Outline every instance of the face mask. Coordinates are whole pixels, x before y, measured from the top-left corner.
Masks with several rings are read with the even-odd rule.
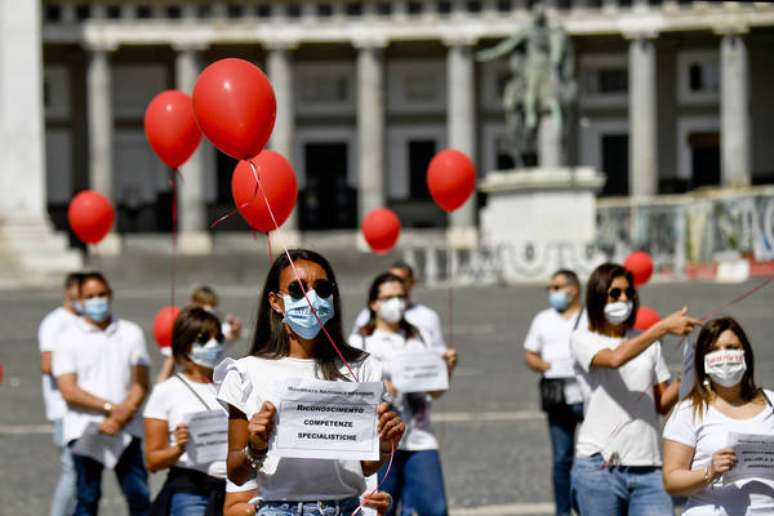
[[[569,305],[570,301],[570,296],[566,291],[562,290],[555,291],[551,291],[549,294],[549,303],[552,308],[559,312],[564,312]]]
[[[746,371],[746,364],[744,350],[721,350],[706,354],[704,360],[705,371],[712,381],[724,387],[731,387],[740,383]]]
[[[604,315],[607,321],[611,324],[617,326],[629,319],[633,309],[633,303],[629,301],[624,302],[620,301],[619,302],[609,303],[604,307]]]
[[[378,311],[378,316],[385,321],[389,323],[397,323],[403,319],[406,309],[406,300],[395,297],[381,302]]]
[[[108,297],[97,297],[93,298],[87,299],[83,302],[83,311],[84,315],[93,321],[99,323],[103,322],[109,318],[110,314],[110,301]]]
[[[204,344],[194,343],[189,357],[193,363],[205,368],[212,369],[221,361],[224,351],[224,345],[215,339],[211,339]]]
[[[326,298],[320,298],[317,294],[315,290],[308,290],[307,295],[309,302],[303,297],[297,300],[288,295],[283,295],[283,299],[285,308],[285,312],[283,321],[290,327],[292,331],[302,338],[309,340],[314,339],[321,330],[321,325],[317,318],[310,308],[309,303],[313,306],[323,324],[327,323],[334,315],[333,297],[332,295]]]
[[[74,311],[79,316],[84,314],[84,306],[83,302],[76,300],[71,303]]]

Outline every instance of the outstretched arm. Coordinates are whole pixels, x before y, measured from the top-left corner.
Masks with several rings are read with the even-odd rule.
[[[502,41],[493,47],[476,52],[476,60],[480,62],[495,60],[513,51],[523,40],[523,36],[519,33],[518,33]]]

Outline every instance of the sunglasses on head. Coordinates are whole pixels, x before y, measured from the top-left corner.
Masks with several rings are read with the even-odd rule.
[[[334,284],[330,281],[326,279],[320,279],[315,282],[313,288],[306,284],[305,287],[308,290],[313,289],[320,298],[327,298],[333,294]],[[304,295],[304,291],[297,280],[293,280],[287,287],[288,295],[295,300],[303,299]]]
[[[632,287],[627,287],[626,289],[622,289],[617,287],[608,291],[608,296],[614,300],[618,301],[621,297],[622,293],[625,293],[628,300],[632,300],[636,294],[636,290]]]

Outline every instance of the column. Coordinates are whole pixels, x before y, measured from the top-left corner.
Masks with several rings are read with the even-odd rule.
[[[475,68],[473,54],[474,38],[451,38],[444,41],[449,47],[447,55],[447,117],[448,147],[464,152],[476,163],[475,78]],[[465,204],[450,214],[447,242],[453,247],[477,247],[476,209],[477,211],[476,192],[474,192]]]
[[[203,137],[202,142],[196,151],[180,169],[183,180],[178,182],[179,217],[178,228],[178,248],[181,253],[188,254],[205,254],[212,251],[212,237],[208,229],[204,153],[201,147],[206,143]],[[204,45],[189,44],[173,46],[177,53],[175,57],[175,88],[190,95],[201,69],[200,52],[205,49]]]
[[[277,103],[276,119],[270,142],[271,149],[286,157],[290,162],[294,164],[294,133],[295,129],[294,86],[292,64],[292,53],[298,44],[294,42],[267,42],[266,46],[268,50],[267,67],[268,74],[273,86]],[[292,247],[299,247],[301,239],[298,227],[298,209],[296,207],[283,225],[279,236],[285,245]]]
[[[370,210],[385,206],[385,124],[383,52],[387,42],[383,40],[355,41],[358,50],[357,61],[357,110],[359,185],[358,196],[359,222]]]
[[[629,175],[630,195],[636,197],[654,195],[658,193],[657,144],[657,110],[656,87],[656,55],[653,35],[637,35],[630,41],[629,48]]]
[[[721,173],[723,186],[732,187],[742,187],[751,185],[750,117],[749,104],[749,78],[747,49],[740,30],[723,34],[721,45]]]
[[[6,0],[0,2],[0,95],[0,184],[3,194],[0,198],[0,264],[0,281],[13,285],[46,281],[58,281],[64,271],[80,268],[79,254],[67,250],[67,239],[62,235],[55,235],[47,214],[44,125],[42,40],[41,31],[41,2],[13,2]]]
[[[116,49],[117,45],[101,41],[97,42],[90,41],[85,44],[90,54],[86,74],[89,151],[89,166],[90,188],[104,194],[118,211],[117,201],[114,190],[113,171],[113,138],[114,124],[112,106],[110,59],[110,53]],[[121,253],[121,242],[115,231],[117,224],[117,220],[110,233],[99,245],[100,253],[109,255]]]

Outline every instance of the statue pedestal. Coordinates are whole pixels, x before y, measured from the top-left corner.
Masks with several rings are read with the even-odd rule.
[[[604,185],[605,177],[590,167],[557,167],[499,171],[488,175],[481,185],[481,190],[489,194],[487,206],[481,213],[482,236],[487,243],[495,245],[503,243],[526,242],[537,244],[559,241],[570,241],[586,244],[593,241],[595,228],[595,195]]]

